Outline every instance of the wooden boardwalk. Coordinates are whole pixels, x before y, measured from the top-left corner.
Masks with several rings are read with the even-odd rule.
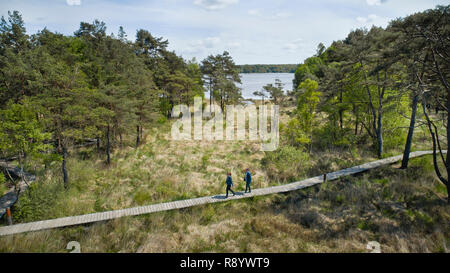
[[[132,216],[183,208],[195,206],[210,203],[220,202],[257,196],[293,191],[319,184],[323,182],[323,175],[314,177],[284,185],[255,189],[250,194],[236,193],[236,196],[227,198],[223,195],[219,195],[176,201],[156,204],[131,208],[67,217],[41,221],[20,224],[9,226],[0,227],[0,236],[10,235],[19,233],[35,231],[91,223],[114,219],[126,216]],[[402,155],[395,156],[383,159],[341,170],[327,174],[327,180],[333,180],[342,177],[362,172],[385,165],[394,163],[402,159]],[[432,154],[432,151],[419,151],[410,153],[410,158],[418,157],[423,155]]]

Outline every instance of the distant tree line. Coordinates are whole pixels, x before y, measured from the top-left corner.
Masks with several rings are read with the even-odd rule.
[[[293,73],[296,71],[297,65],[295,64],[258,64],[252,65],[246,64],[248,65],[238,65],[239,71],[239,73]]]

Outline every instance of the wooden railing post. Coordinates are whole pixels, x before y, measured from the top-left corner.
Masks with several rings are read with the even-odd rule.
[[[10,208],[8,207],[6,210],[7,221],[8,225],[12,225],[12,220]]]
[[[327,182],[327,176],[326,172],[323,176],[323,181],[324,183]]]

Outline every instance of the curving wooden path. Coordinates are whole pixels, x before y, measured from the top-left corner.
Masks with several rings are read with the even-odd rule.
[[[323,182],[323,175],[314,177],[284,185],[255,189],[249,194],[237,193],[236,196],[227,198],[223,195],[219,195],[169,202],[150,205],[124,209],[74,216],[41,221],[20,224],[9,226],[0,227],[0,236],[10,235],[19,233],[43,230],[48,229],[69,226],[91,223],[119,218],[126,216],[132,216],[183,208],[210,203],[221,202],[225,201],[264,195],[293,191],[319,184]],[[402,159],[402,155],[395,156],[383,159],[341,170],[327,174],[327,180],[333,180],[342,177],[362,172],[385,165],[394,163]],[[418,157],[423,155],[432,154],[432,151],[419,151],[410,153],[410,158]]]

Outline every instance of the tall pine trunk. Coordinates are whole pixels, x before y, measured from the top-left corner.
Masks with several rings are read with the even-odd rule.
[[[385,92],[386,83],[387,75],[387,70],[385,70],[384,73],[384,82],[382,88],[379,84],[379,73],[377,73],[378,93],[378,109],[377,111],[378,115],[377,119],[377,123],[374,129],[375,129],[377,140],[377,150],[378,158],[382,158],[383,150],[383,128],[382,124],[383,110],[383,100]],[[374,120],[374,124],[375,126],[375,122]]]
[[[107,160],[107,164],[110,165],[110,127],[108,123],[106,136],[107,138],[106,148]]]
[[[63,159],[62,162],[62,166],[63,180],[64,186],[67,190],[68,186],[68,176],[66,164],[67,154],[67,150],[65,146],[63,144],[62,149],[62,155]]]
[[[417,94],[413,96],[412,106],[412,110],[410,124],[409,128],[406,142],[402,161],[401,169],[405,169],[408,167],[409,157],[411,149],[412,143],[415,124],[416,118],[417,107],[419,99],[419,95]]]
[[[353,108],[353,112],[355,115],[355,127],[354,134],[357,135],[358,135],[358,128],[359,122],[357,110],[357,106],[354,105]]]
[[[137,125],[136,132],[137,132],[136,137],[136,147],[138,147],[140,142],[140,127],[141,126]]]
[[[382,114],[380,110],[378,117],[377,124],[378,122],[377,135],[377,152],[378,158],[382,158],[383,150],[383,143],[382,126]]]
[[[421,80],[420,80],[423,76],[425,72],[425,64],[428,58],[428,54],[427,53],[424,57],[422,68],[419,80],[419,83],[418,90],[414,95],[412,102],[412,110],[410,124],[408,132],[407,139],[404,150],[402,162],[401,169],[405,169],[408,167],[409,157],[411,149],[416,118],[416,116],[417,108],[419,100],[419,95],[421,94],[420,89],[421,91],[420,84]]]
[[[448,163],[449,157],[447,153],[446,158],[444,164],[446,165],[447,179],[443,176],[439,168],[437,156],[438,151],[442,158],[441,147],[440,149],[439,140],[437,134],[437,130],[434,126],[429,117],[427,113],[427,109],[425,99],[423,96],[422,101],[422,106],[425,117],[426,118],[428,127],[431,137],[433,149],[433,163],[436,175],[442,183],[446,186],[447,190],[447,203],[450,204],[450,192],[448,179],[449,171],[449,165]],[[447,106],[450,106],[450,95],[447,93]],[[447,126],[447,142],[449,139],[449,130]],[[450,119],[448,115],[447,120],[447,125],[449,125]],[[433,126],[436,129],[433,132]],[[447,149],[450,148],[447,143]]]
[[[450,149],[450,103],[450,93],[448,89],[447,90],[447,100],[446,104],[447,112],[447,126],[446,130],[447,136],[447,147],[446,162],[447,180],[446,186],[447,188],[447,203],[450,204],[450,184],[449,180],[450,170],[450,159],[449,155]]]
[[[212,80],[210,77],[209,82],[210,99],[210,113],[212,113]]]
[[[343,102],[343,92],[341,88],[340,92],[339,103],[340,101],[339,116],[339,121],[340,129],[343,130],[343,111],[341,107]]]
[[[99,152],[100,148],[100,138],[98,137],[97,136],[96,141],[97,152]]]

